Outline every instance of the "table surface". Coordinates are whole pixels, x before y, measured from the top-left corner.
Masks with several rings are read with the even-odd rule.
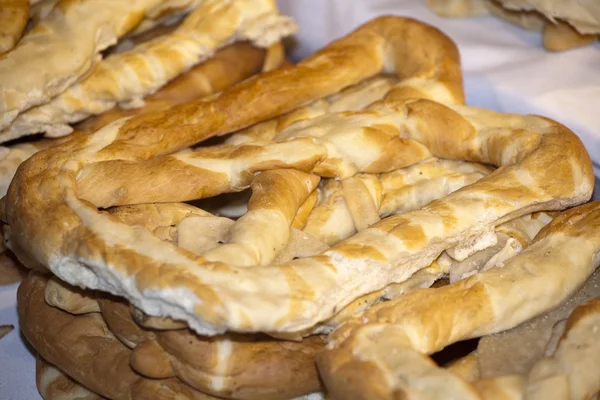
[[[459,21],[442,19],[430,13],[416,1],[394,1],[395,7],[400,15],[409,15],[436,25],[449,34],[457,42],[463,56],[463,66],[466,70],[465,79],[469,104],[483,106],[504,111],[535,112],[544,104],[533,105],[527,102],[530,87],[523,87],[521,93],[512,88],[509,98],[498,96],[498,90],[506,87],[498,81],[498,76],[519,76],[519,67],[506,62],[506,58],[500,56],[526,52],[530,53],[529,62],[551,64],[550,57],[539,46],[540,38],[538,33],[527,32],[490,17]],[[35,387],[35,359],[33,353],[19,333],[15,298],[18,284],[0,287],[0,324],[14,324],[16,329],[0,340],[0,400],[35,400],[40,398]],[[595,73],[600,63],[599,45],[590,48],[573,50],[564,54],[556,54],[552,56],[561,59],[561,69],[568,65],[572,74],[556,71],[531,82],[532,86],[539,85],[540,80],[554,79],[558,89],[572,84],[572,76],[592,69]],[[310,24],[319,24],[318,19],[312,22],[300,14],[297,19],[301,27],[299,35],[302,44],[299,48],[300,53],[315,49],[315,29]],[[318,0],[280,0],[285,11],[296,12],[295,7],[305,7]],[[588,119],[568,125],[585,130],[596,128],[594,133],[600,133],[600,125],[594,125],[597,120]],[[574,95],[564,100],[565,111],[588,105],[579,104],[582,96]],[[599,137],[583,140],[591,151],[600,152],[600,141]],[[337,28],[333,26],[330,30],[332,38],[347,32],[349,27]],[[489,30],[494,28],[494,39],[488,42],[476,41],[471,39],[489,37]],[[470,69],[471,61],[478,57],[477,65],[485,64],[485,68]],[[389,2],[373,0],[371,4],[388,4],[388,8],[380,8],[381,12],[389,12]],[[593,85],[588,89],[600,94],[600,86]],[[556,103],[547,108],[551,114],[556,111]],[[360,16],[358,20],[373,17],[365,14]],[[600,160],[596,160],[598,165],[597,172],[600,171]],[[558,116],[548,115],[564,122]],[[595,197],[600,199],[597,191]],[[597,189],[600,184],[597,179]]]

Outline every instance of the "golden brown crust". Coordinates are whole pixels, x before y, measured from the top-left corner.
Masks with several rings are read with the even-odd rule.
[[[247,399],[285,399],[315,392],[321,389],[315,362],[315,354],[324,347],[324,339],[316,335],[299,342],[280,341],[275,339],[230,335],[212,338],[200,337],[187,330],[161,332],[157,336],[157,342],[169,355],[173,370],[182,381],[203,392],[218,396]],[[154,359],[149,359],[150,365],[154,364]]]
[[[149,97],[143,107],[135,109],[114,108],[98,116],[89,118],[78,125],[78,129],[72,136],[95,131],[117,119],[152,111],[208,96],[249,77],[263,70],[267,62],[265,54],[275,53],[275,58],[270,61],[270,67],[274,67],[279,60],[280,46],[275,45],[273,49],[263,50],[255,47],[248,43],[236,43],[219,50],[212,58],[183,74]],[[14,145],[10,147],[0,147],[0,195],[5,195],[9,185],[18,166],[25,160],[39,151],[69,140],[69,137],[53,139],[46,139]]]
[[[154,333],[150,330],[144,329],[134,322],[131,316],[130,307],[125,300],[108,295],[98,295],[98,302],[102,316],[112,333],[128,347],[133,348],[148,339],[154,338]]]
[[[0,58],[0,86],[2,94],[0,104],[0,128],[4,129],[24,110],[41,103],[62,92],[73,83],[90,71],[93,66],[98,60],[98,53],[115,43],[117,39],[135,27],[151,9],[161,3],[161,0],[135,0],[124,2],[112,2],[108,4],[94,0],[74,1],[60,1],[49,15],[25,35],[17,47]],[[70,63],[64,63],[64,57],[69,57]],[[85,22],[80,15],[87,15]]]
[[[321,347],[319,336],[292,343],[269,338],[252,342],[254,336],[239,336],[232,331],[294,337],[327,330],[384,297],[393,297],[348,320],[331,335],[329,344],[317,361],[332,398],[399,398],[420,396],[463,400],[517,395],[524,390],[522,376],[468,382],[426,357],[451,343],[508,329],[559,304],[581,285],[599,263],[600,202],[570,209],[536,235],[528,231],[514,242],[529,248],[488,267],[488,251],[494,254],[499,238],[494,227],[537,211],[562,210],[589,200],[593,182],[590,159],[577,137],[562,125],[541,117],[504,114],[463,106],[457,52],[448,40],[427,26],[402,18],[377,18],[298,65],[260,75],[208,99],[143,116],[119,120],[90,135],[80,135],[30,159],[20,169],[6,199],[6,218],[12,230],[11,239],[66,282],[119,294],[134,304],[135,319],[121,306],[106,313],[120,339],[115,338],[98,313],[74,317],[68,332],[57,314],[60,337],[52,330],[43,344],[39,326],[49,317],[34,314],[43,306],[30,298],[18,299],[26,335],[43,354],[62,362],[65,372],[82,361],[65,353],[65,337],[79,340],[78,330],[95,329],[104,340],[111,339],[111,357],[119,362],[125,353],[136,372],[174,384],[176,377],[196,389],[218,395],[265,398],[301,394],[315,389],[314,353]],[[383,187],[375,175],[411,165],[430,156],[499,166],[493,173],[477,164],[469,167],[482,175],[457,191],[445,188],[426,205],[379,221]],[[321,177],[334,178],[348,199],[347,212],[357,234],[317,253],[271,266],[289,242],[294,221]],[[336,112],[331,109],[279,129],[280,120],[272,120],[256,141],[205,146],[187,151],[179,151],[211,136],[223,135],[316,100],[380,72],[393,72],[399,80],[382,99],[361,110]],[[249,188],[253,189],[247,212],[235,222],[175,203]],[[562,351],[572,342],[589,344],[584,332],[595,324],[595,318],[575,321],[550,363],[557,372],[572,358]],[[136,388],[147,388],[154,382],[120,366],[126,379],[121,390],[135,398]],[[483,251],[485,265],[453,272],[453,261],[460,263]],[[189,228],[198,220],[200,246],[178,246]],[[413,290],[449,272],[451,283],[429,289]],[[131,324],[140,321],[156,330],[148,335]],[[586,375],[576,390],[591,388]],[[301,111],[308,114],[321,105],[314,102]],[[128,205],[150,201],[168,202],[162,205]],[[431,40],[430,44],[415,48],[413,42]],[[546,381],[544,372],[527,378]],[[126,206],[106,212],[97,207]],[[423,271],[429,275],[411,286]],[[299,386],[291,378],[304,377]],[[267,383],[256,384],[260,375]]]
[[[172,380],[149,380],[135,373],[129,365],[130,350],[114,337],[98,313],[75,316],[47,305],[44,300],[44,294],[46,278],[33,274],[23,281],[17,295],[20,325],[23,334],[45,360],[56,366],[77,382],[104,397],[115,400],[145,400],[149,398],[160,400],[174,400],[183,396],[195,400],[206,400],[214,398]]]
[[[165,132],[179,125],[177,145],[166,140],[145,148],[149,153],[153,147],[159,148],[171,145],[186,147],[211,136],[228,133],[291,110],[305,103],[336,93],[342,88],[363,80],[383,70],[383,45],[386,38],[403,38],[388,44],[398,46],[396,63],[387,67],[401,78],[416,77],[428,78],[444,84],[457,103],[464,103],[458,52],[452,42],[436,29],[406,18],[403,23],[395,23],[392,17],[383,17],[360,28],[353,35],[333,43],[327,48],[294,66],[272,71],[269,75],[269,92],[262,81],[252,80],[243,83],[225,92],[211,103],[191,103],[179,106],[167,112],[153,114],[128,121],[119,132],[118,141],[111,149],[117,151],[133,145],[145,135],[137,132]],[[269,93],[269,98],[265,106],[258,109],[247,107],[253,97]],[[420,40],[411,41],[411,37],[432,38],[425,54],[420,51],[421,45]],[[344,60],[334,68],[324,71],[321,65],[329,59]],[[311,89],[292,91],[290,85],[292,81],[299,87]],[[200,132],[197,125],[201,117],[204,123]],[[409,55],[410,63],[401,54]],[[354,52],[347,53],[351,46]],[[369,59],[369,64],[360,61]]]
[[[104,400],[104,398],[90,391],[78,383],[54,366],[50,364],[38,355],[36,362],[36,384],[39,392],[44,400]]]
[[[14,119],[8,127],[0,133],[0,140],[6,141],[25,135],[43,132],[50,137],[64,136],[73,130],[68,124],[80,121],[90,115],[99,114],[118,105],[125,108],[140,107],[145,96],[157,90],[169,81],[190,68],[212,56],[216,50],[234,41],[247,40],[260,47],[267,47],[294,31],[296,27],[289,18],[279,15],[273,0],[237,0],[233,1],[212,1],[198,2],[197,6],[174,31],[166,33],[128,49],[108,55],[87,75],[47,102],[24,111]]]
[[[103,318],[98,319],[98,314],[91,314],[75,316],[48,306],[43,299],[47,286],[46,278],[34,275],[22,283],[18,297],[23,332],[36,349],[84,385],[109,398],[121,399],[140,385],[141,378],[134,371],[151,378],[164,379],[177,376],[193,388],[214,395],[245,399],[277,399],[290,398],[317,391],[321,388],[314,360],[315,354],[325,346],[323,338],[315,336],[300,342],[288,342],[275,339],[229,335],[215,338],[198,337],[187,329],[161,332],[147,331],[136,325],[132,318],[127,304],[117,299],[105,296],[99,299]],[[99,370],[100,366],[110,362],[114,371],[107,374]],[[134,349],[132,353],[112,336],[113,332],[124,344]],[[98,389],[103,385],[114,381],[115,388]],[[133,371],[128,370],[128,357]],[[72,386],[75,381],[67,380]]]
[[[2,0],[0,3],[0,54],[7,52],[15,46],[23,34],[29,17],[29,0]]]
[[[545,24],[543,32],[543,43],[545,48],[552,51],[562,51],[588,45],[598,40],[598,35],[590,34],[585,35],[578,32],[570,25],[560,20],[553,23],[550,22]]]
[[[5,251],[0,254],[0,285],[5,285],[15,283],[21,281],[27,274],[27,270],[17,259],[12,252],[7,252]]]
[[[217,51],[214,56],[173,80],[156,92],[145,99],[143,107],[126,109],[116,107],[98,116],[91,117],[80,123],[76,128],[90,132],[93,132],[113,121],[128,116],[138,115],[143,113],[156,111],[160,109],[195,100],[220,91],[261,71],[264,67],[266,60],[266,54],[272,50],[259,49],[248,43],[236,43]]]
[[[34,275],[23,281],[19,288],[17,296],[21,329],[27,339],[45,359],[100,395],[110,398],[124,398],[125,393],[129,393],[129,387],[139,379],[129,367],[129,351],[110,332],[99,314],[95,313],[83,315],[76,317],[56,308],[48,306],[43,299],[47,279]],[[94,372],[98,366],[103,365],[107,367],[101,374]],[[54,329],[47,329],[50,325]],[[73,351],[76,347],[80,351]]]
[[[502,114],[456,105],[443,105],[427,99],[398,99],[393,89],[387,98],[362,111],[328,114],[289,126],[272,143],[204,147],[189,153],[161,156],[211,136],[227,133],[339,89],[393,65],[398,76],[413,85],[437,89],[444,99],[462,100],[457,52],[448,39],[432,28],[409,19],[383,17],[370,22],[297,65],[272,71],[241,83],[209,101],[193,103],[111,124],[92,135],[74,140],[32,157],[20,170],[8,196],[7,216],[19,242],[63,279],[105,290],[117,288],[147,313],[186,320],[196,332],[214,334],[229,330],[246,331],[293,332],[316,325],[359,296],[404,280],[436,259],[438,254],[462,241],[474,240],[495,225],[537,210],[561,209],[589,200],[592,188],[591,160],[578,138],[564,127],[544,118]],[[131,202],[186,200],[244,188],[250,183],[254,172],[284,168],[348,177],[368,166],[385,150],[387,139],[396,135],[406,139],[409,156],[414,146],[425,146],[437,157],[471,160],[501,166],[500,170],[418,210],[387,218],[319,255],[291,261],[285,265],[248,268],[191,255],[173,245],[111,221],[74,194],[101,206]],[[368,151],[362,151],[373,139],[353,139],[382,121],[390,128],[379,129],[380,137]],[[154,293],[166,303],[160,310],[147,300],[141,293]],[[434,43],[418,50],[409,38],[435,38]],[[173,290],[186,290],[197,299],[186,303]],[[238,282],[253,282],[233,288],[226,284],[234,273]],[[53,219],[62,220],[62,224],[46,226]],[[319,161],[327,165],[327,171],[319,170]],[[37,215],[43,215],[43,235]],[[107,192],[98,191],[100,181]],[[75,260],[92,268],[83,269]],[[356,63],[356,57],[370,62]],[[336,59],[335,68],[326,65]],[[114,245],[124,239],[128,245]],[[555,160],[558,150],[564,156]],[[169,190],[180,183],[177,191]]]
[[[368,398],[369,394],[383,389],[364,380],[352,380],[349,386],[346,372],[370,362],[377,366],[371,373],[386,383],[384,393],[424,392],[435,398],[442,398],[439,389],[445,385],[449,388],[444,398],[477,399],[476,388],[455,376],[443,372],[430,362],[426,356],[454,342],[510,328],[560,304],[586,280],[598,265],[597,253],[600,248],[600,202],[594,202],[564,212],[542,230],[531,246],[499,268],[488,271],[444,287],[417,291],[392,301],[378,305],[340,327],[330,338],[330,343],[326,351],[318,357],[320,371],[333,398],[342,398],[347,390],[355,390],[357,398]],[[420,379],[428,375],[427,385],[422,385]],[[573,256],[573,246],[577,247],[577,257]],[[404,379],[389,379],[390,374]],[[578,312],[572,320],[576,325]],[[506,385],[507,391],[516,387]],[[582,313],[588,315],[584,306]]]

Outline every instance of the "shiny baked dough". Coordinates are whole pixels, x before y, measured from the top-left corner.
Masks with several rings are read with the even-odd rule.
[[[29,18],[29,0],[2,0],[0,3],[0,54],[4,53],[12,49],[18,42],[23,34]]]
[[[234,41],[250,41],[260,47],[269,47],[283,37],[293,33],[296,27],[289,18],[279,15],[273,0],[211,0],[202,2],[175,30],[140,44],[132,49],[111,55],[99,63],[88,76],[71,86],[49,102],[30,109],[22,113],[0,135],[0,142],[44,131],[48,137],[57,137],[71,133],[73,129],[69,124],[80,121],[88,116],[102,113],[118,105],[124,108],[141,107],[145,96],[154,92],[172,79],[213,55],[216,50]]]

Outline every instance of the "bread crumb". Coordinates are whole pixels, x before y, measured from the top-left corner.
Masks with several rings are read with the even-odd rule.
[[[0,325],[0,339],[7,335],[9,333],[14,329],[14,326],[12,325]]]

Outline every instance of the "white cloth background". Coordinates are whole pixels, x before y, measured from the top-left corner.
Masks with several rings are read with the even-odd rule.
[[[303,57],[322,46],[332,39],[344,35],[360,24],[378,15],[393,14],[413,17],[438,27],[452,38],[458,45],[461,53],[468,104],[506,112],[535,113],[555,119],[575,131],[586,145],[596,164],[596,174],[600,175],[600,44],[561,53],[548,53],[541,46],[541,38],[539,33],[525,31],[493,17],[459,20],[441,18],[428,11],[420,0],[278,0],[283,11],[295,17],[300,26],[298,44],[293,53],[296,58]],[[24,344],[17,330],[0,340],[0,400],[27,400],[40,399],[35,387],[34,358]],[[15,297],[17,285],[0,288],[0,324],[17,324]]]

